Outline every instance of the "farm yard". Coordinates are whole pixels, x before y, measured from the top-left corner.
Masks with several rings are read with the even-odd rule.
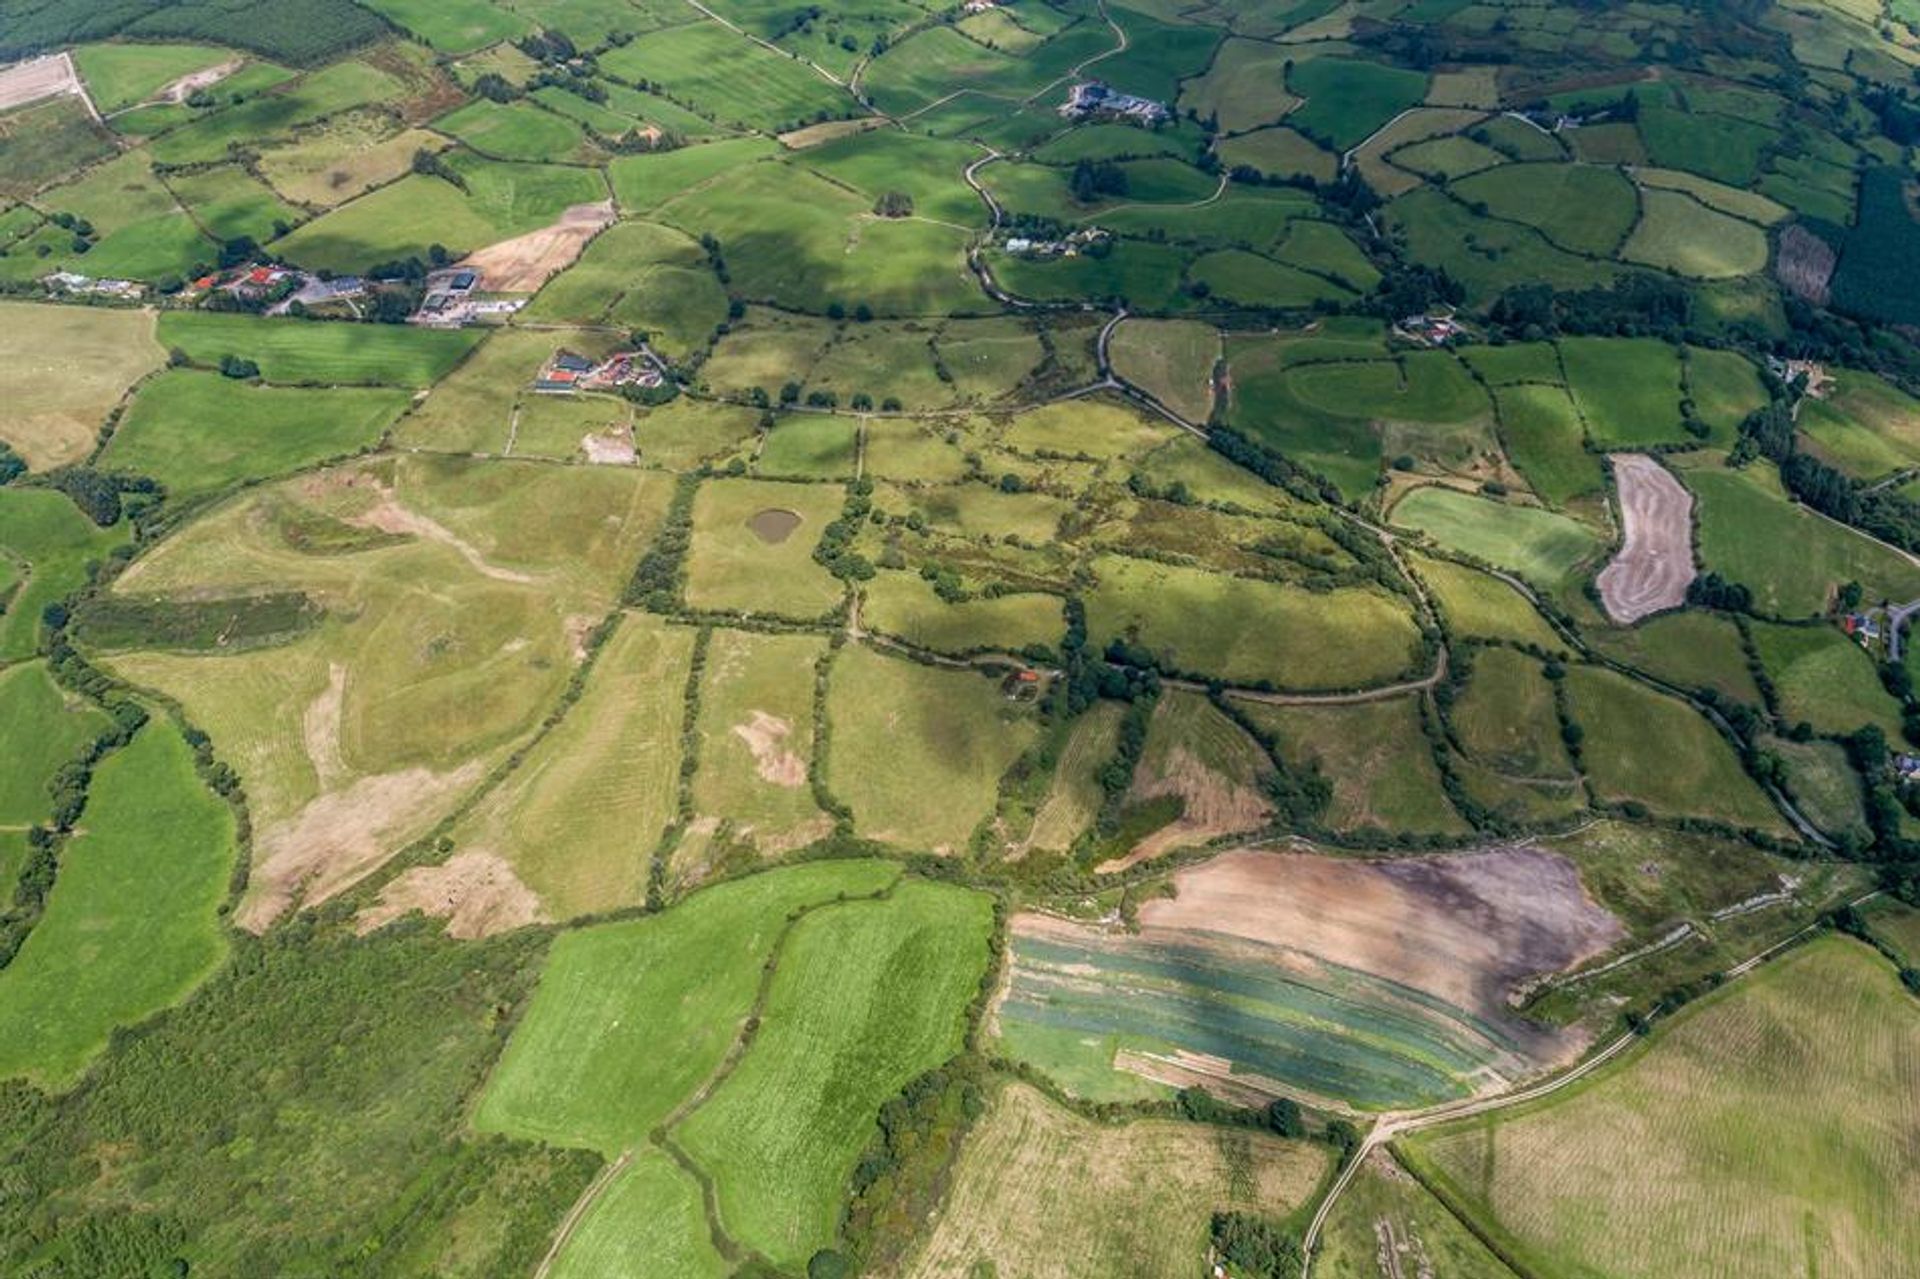
[[[1920,10],[1866,6],[1154,5],[1142,0],[675,4],[618,0],[47,0],[0,20],[0,999],[0,1273],[11,1275],[1057,1276],[1214,1274],[1239,1279],[1892,1273],[1911,1249],[1908,1058],[1920,906],[1920,347],[1913,339]]]

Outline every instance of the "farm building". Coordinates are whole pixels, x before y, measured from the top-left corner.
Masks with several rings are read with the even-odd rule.
[[[1082,119],[1094,116],[1119,116],[1147,125],[1157,125],[1170,119],[1171,115],[1165,105],[1153,100],[1116,91],[1097,80],[1078,83],[1070,90],[1068,98],[1060,113],[1072,119]]]
[[[1879,620],[1870,614],[1852,613],[1842,619],[1842,629],[1849,636],[1866,646],[1878,640],[1882,636]]]

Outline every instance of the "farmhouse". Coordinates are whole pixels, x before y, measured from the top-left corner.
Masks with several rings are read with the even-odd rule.
[[[1893,765],[1897,777],[1904,782],[1910,782],[1920,777],[1920,754],[1906,753],[1902,752],[1894,756]]]
[[[1405,317],[1395,325],[1395,334],[1425,346],[1441,347],[1470,334],[1451,314],[1439,315],[1416,314]]]
[[[1072,119],[1083,119],[1095,116],[1112,116],[1125,118],[1149,126],[1163,123],[1171,118],[1169,110],[1160,102],[1138,96],[1117,92],[1099,81],[1088,81],[1074,85],[1060,113]]]
[[[43,281],[51,292],[81,295],[136,299],[144,295],[145,289],[139,282],[117,279],[98,279],[67,271],[59,271],[44,277]]]
[[[565,394],[580,390],[609,390],[631,385],[646,388],[658,387],[665,380],[666,368],[659,358],[643,345],[637,350],[615,353],[599,363],[571,351],[559,350],[542,368],[531,387],[536,393]]]
[[[1851,613],[1842,619],[1842,629],[1849,636],[1857,640],[1864,647],[1880,639],[1881,631],[1878,619],[1872,615],[1861,613]]]

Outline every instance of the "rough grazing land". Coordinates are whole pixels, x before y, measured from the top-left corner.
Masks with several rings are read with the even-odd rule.
[[[1197,1259],[1205,1257],[1211,1212],[1228,1208],[1283,1217],[1305,1201],[1327,1166],[1322,1148],[1251,1133],[1157,1120],[1107,1126],[1079,1118],[1025,1085],[1009,1085],[966,1143],[952,1193],[908,1273],[919,1279],[986,1273],[1035,1279],[1070,1279],[1198,1273]]]
[[[1651,456],[1642,454],[1613,454],[1610,459],[1618,487],[1624,530],[1624,544],[1596,580],[1608,613],[1616,620],[1628,624],[1653,613],[1682,605],[1695,574],[1692,552],[1691,493]]]
[[[1548,1102],[1415,1139],[1414,1157],[1523,1260],[1529,1273],[1560,1279],[1600,1273],[1630,1279],[1733,1275],[1812,1275],[1858,1279],[1907,1273],[1920,1242],[1920,1103],[1920,1011],[1882,958],[1850,941],[1832,938],[1808,945],[1696,1005],[1618,1067]]]

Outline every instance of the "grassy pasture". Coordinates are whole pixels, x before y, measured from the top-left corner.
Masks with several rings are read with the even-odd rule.
[[[1699,500],[1699,553],[1704,566],[1752,589],[1757,610],[1789,618],[1809,617],[1825,612],[1833,591],[1848,581],[1860,581],[1870,599],[1890,598],[1904,600],[1920,597],[1920,570],[1892,550],[1789,501],[1772,466],[1758,461],[1739,471],[1707,464],[1681,469],[1680,476]]]
[[[1410,257],[1446,270],[1465,287],[1468,303],[1480,306],[1513,285],[1540,282],[1565,290],[1607,285],[1620,273],[1614,265],[1560,250],[1531,227],[1476,216],[1469,208],[1434,188],[1422,188],[1392,201],[1381,213],[1384,224],[1404,232]]]
[[[1568,683],[1572,717],[1584,728],[1583,763],[1597,796],[1615,802],[1636,801],[1662,815],[1707,817],[1741,826],[1777,831],[1785,828],[1770,802],[1743,770],[1734,751],[1706,719],[1681,702],[1604,669],[1582,666],[1569,670]]]
[[[1190,254],[1179,246],[1128,239],[1120,241],[1103,257],[1081,254],[1071,258],[1039,259],[989,251],[983,258],[1003,290],[1016,296],[1043,301],[1080,302],[1092,299],[1123,298],[1133,307],[1153,311],[1174,309]]]
[[[913,215],[968,226],[983,224],[987,212],[984,203],[959,175],[979,155],[978,150],[964,143],[881,128],[830,142],[806,153],[805,166],[853,189],[872,201],[889,192],[901,192],[913,197]]]
[[[46,820],[52,804],[45,786],[59,767],[75,757],[109,722],[93,704],[69,698],[53,681],[44,663],[34,662],[0,668],[0,753],[10,764],[0,775],[0,827],[21,826]],[[0,869],[0,884],[12,886],[14,868],[11,863]]]
[[[1660,167],[1689,171],[1730,186],[1745,187],[1756,178],[1764,148],[1778,136],[1775,130],[1764,125],[1717,116],[1703,117],[1656,105],[1640,112],[1636,123],[1652,162]]]
[[[600,64],[615,77],[632,82],[646,81],[663,87],[669,95],[722,122],[773,133],[823,115],[853,114],[857,106],[844,92],[798,62],[773,53],[716,23],[693,22],[648,34],[603,55]]]
[[[1829,938],[1790,952],[1744,980],[1698,1001],[1618,1064],[1545,1102],[1413,1138],[1412,1156],[1476,1222],[1539,1274],[1573,1274],[1599,1267],[1620,1276],[1739,1273],[1872,1273],[1920,1244],[1900,1189],[1915,1176],[1912,1148],[1915,1045],[1920,1022],[1885,961],[1849,941]],[[1629,1147],[1644,1164],[1664,1170],[1657,1179],[1618,1176],[1619,1160]]]
[[[272,383],[344,385],[372,384],[418,388],[437,382],[467,355],[484,335],[480,330],[436,330],[409,326],[313,322],[189,311],[162,313],[156,335],[163,346],[182,350],[199,365],[216,365],[228,353],[245,357],[259,364],[262,378]]]
[[[1455,701],[1450,714],[1462,747],[1474,760],[1503,774],[1525,778],[1571,776],[1571,768],[1561,741],[1551,682],[1546,679],[1536,658],[1509,649],[1493,648],[1474,654],[1472,674],[1466,689]]]
[[[0,395],[8,405],[0,436],[37,471],[85,458],[109,410],[117,404],[130,386],[163,363],[166,354],[154,338],[154,321],[151,313],[106,308],[53,306],[8,301],[0,303]]]
[[[1394,167],[1417,174],[1445,179],[1455,179],[1503,164],[1508,159],[1502,153],[1464,136],[1452,135],[1412,143],[1392,151],[1387,158]]]
[[[606,199],[605,181],[594,171],[557,165],[504,163],[456,152],[449,163],[467,184],[465,192],[440,178],[413,174],[352,201],[296,229],[276,246],[285,257],[305,267],[351,273],[383,261],[414,256],[426,260],[430,246],[439,243],[456,256],[551,224],[569,206]]]
[[[1101,1125],[1077,1116],[1023,1084],[1006,1085],[964,1147],[950,1198],[907,1274],[929,1278],[974,1273],[1058,1276],[1063,1279],[1122,1274],[1180,1274],[1206,1252],[1211,1214],[1225,1207],[1284,1219],[1303,1205],[1325,1169],[1325,1156],[1308,1144],[1163,1120]]]
[[[1275,126],[1232,137],[1220,143],[1219,151],[1222,162],[1231,168],[1250,167],[1269,177],[1305,177],[1321,182],[1330,182],[1335,175],[1337,157],[1297,130],[1283,126]]]
[[[23,1076],[52,1090],[69,1086],[107,1045],[112,1029],[138,1021],[179,999],[212,972],[227,951],[215,914],[226,897],[234,849],[234,822],[226,806],[201,786],[185,741],[168,723],[153,723],[97,768],[83,818],[85,830],[62,851],[60,872],[41,919],[0,980],[0,1076]]]
[[[1329,279],[1245,250],[1229,249],[1208,253],[1190,263],[1189,278],[1208,287],[1210,296],[1235,305],[1255,307],[1305,308],[1319,301],[1338,301],[1351,292]]]
[[[394,130],[390,118],[377,111],[352,111],[302,130],[292,140],[260,147],[259,170],[285,200],[328,209],[407,173],[413,155],[422,150],[437,152],[449,145],[446,139],[425,129]]]
[[[940,378],[934,350],[935,327],[914,320],[898,324],[876,323],[839,329],[832,342],[804,374],[808,389],[826,389],[848,404],[854,395],[865,393],[875,405],[894,397],[907,409],[946,407],[956,400],[956,386]],[[1011,386],[1001,386],[995,394],[1004,394]]]
[[[809,479],[851,479],[855,468],[857,449],[857,428],[852,420],[838,415],[790,415],[768,432],[754,467],[755,475],[768,478]]]
[[[210,491],[237,481],[275,476],[372,445],[408,404],[409,393],[397,388],[313,388],[252,385],[213,372],[170,370],[147,383],[133,399],[99,462],[104,469],[153,476],[175,494],[186,496]]]
[[[0,614],[0,662],[25,657],[37,649],[42,611],[87,583],[90,565],[101,561],[111,549],[129,539],[124,525],[115,530],[99,530],[65,495],[50,489],[0,489],[0,561],[11,561],[10,572],[25,579],[8,599],[6,611]]]
[[[1900,735],[1901,707],[1881,685],[1871,655],[1835,627],[1827,625],[1790,626],[1756,622],[1750,626],[1754,648],[1773,683],[1781,716],[1787,723],[1810,722],[1820,734],[1845,735],[1867,724],[1876,724],[1894,740]]]
[[[1053,646],[1059,640],[1063,627],[1060,598],[1052,595],[1029,593],[977,597],[952,605],[941,600],[927,581],[906,572],[883,572],[864,585],[863,622],[879,632],[897,637],[918,647],[939,652],[962,653],[984,648],[1014,652],[1033,644]]]
[[[804,635],[759,635],[722,629],[712,633],[700,691],[699,764],[692,791],[696,813],[736,823],[736,833],[772,854],[821,832],[826,828],[807,782],[815,747],[813,667],[826,648],[821,637]]]
[[[1014,393],[1025,379],[1039,368],[1047,353],[1034,329],[1014,319],[949,320],[934,340],[934,349],[953,380],[951,385],[964,401],[985,402],[1002,399]]]
[[[510,328],[493,331],[456,370],[436,384],[426,398],[395,428],[395,442],[403,446],[455,452],[501,453],[508,440],[515,405],[531,395],[528,389],[545,361],[562,347],[597,359],[617,349],[615,336],[583,330],[541,330]]]
[[[752,1049],[717,1089],[675,1132],[714,1179],[718,1214],[731,1235],[783,1265],[796,1266],[834,1240],[846,1183],[872,1134],[875,1111],[911,1079],[946,1060],[961,1047],[965,1008],[987,963],[992,904],[986,896],[950,886],[907,880],[882,901],[845,903],[801,919],[784,942]]]
[[[1190,109],[1203,118],[1217,119],[1221,131],[1239,134],[1279,120],[1299,105],[1301,99],[1287,89],[1285,67],[1290,55],[1285,48],[1260,40],[1229,39],[1219,47],[1206,74],[1184,85],[1178,103],[1183,112]]]
[[[562,722],[533,749],[523,764],[461,821],[452,834],[457,845],[502,855],[552,918],[565,919],[640,904],[646,897],[648,862],[668,821],[675,817],[673,799],[680,772],[683,694],[693,641],[693,632],[639,615],[625,617],[599,654],[583,693]]]
[[[115,111],[147,100],[169,84],[193,72],[211,69],[233,58],[228,50],[205,45],[126,43],[86,44],[72,51],[74,62],[97,109],[103,112]]]
[[[477,1129],[597,1150],[609,1158],[640,1142],[719,1065],[754,1003],[762,966],[797,909],[884,890],[900,876],[899,867],[879,860],[812,863],[755,875],[701,891],[664,913],[566,932],[554,941],[539,988],[481,1095],[473,1120]]]
[[[1096,584],[1085,593],[1089,628],[1096,646],[1123,636],[1147,647],[1174,667],[1243,684],[1264,680],[1294,690],[1360,687],[1389,681],[1405,672],[1414,660],[1414,628],[1405,604],[1374,590],[1344,589],[1321,593],[1119,556],[1104,556],[1093,562]]]
[[[1109,346],[1117,375],[1135,384],[1190,421],[1205,424],[1212,411],[1214,366],[1221,357],[1220,335],[1211,325],[1190,321],[1132,319],[1118,327]]]
[[[687,601],[695,609],[769,613],[805,619],[815,618],[834,608],[844,598],[840,583],[811,557],[824,526],[840,515],[845,491],[835,484],[785,484],[761,479],[715,479],[702,485],[694,505],[692,543],[687,566]],[[782,542],[764,541],[749,525],[757,515],[770,511],[789,511],[801,521]]]
[[[744,165],[778,153],[778,145],[764,138],[750,137],[724,140],[660,153],[616,157],[608,166],[609,177],[620,208],[627,213],[648,212],[703,184]]]
[[[1757,706],[1763,702],[1747,666],[1741,633],[1733,621],[1718,614],[1684,611],[1653,617],[1631,628],[1598,627],[1587,630],[1587,639],[1602,652],[1682,688],[1710,688],[1732,698]]]
[[[732,1272],[711,1241],[698,1183],[660,1150],[643,1149],[596,1200],[556,1258],[549,1273],[556,1279],[594,1279],[613,1274],[662,1273],[694,1279],[724,1279]]]
[[[368,6],[437,50],[450,53],[465,53],[523,35],[530,25],[525,17],[482,0],[374,0]]]
[[[1483,571],[1447,560],[1416,555],[1413,565],[1455,633],[1465,638],[1502,639],[1537,645],[1551,650],[1563,647],[1563,642],[1532,605],[1514,588]]]
[[[1578,409],[1570,395],[1560,386],[1529,383],[1496,388],[1493,393],[1503,440],[1510,458],[1543,501],[1557,506],[1604,489],[1605,476],[1599,459],[1583,447],[1584,426]]]
[[[1882,379],[1858,370],[1829,369],[1832,382],[1823,397],[1802,399],[1798,423],[1803,436],[1801,446],[1858,477],[1869,479],[1920,464],[1920,402]]]
[[[1602,256],[1612,256],[1633,228],[1640,209],[1633,185],[1616,170],[1573,164],[1515,164],[1486,170],[1453,182],[1451,190],[1458,199],[1485,204],[1492,215],[1532,225],[1553,243],[1572,252]]]
[[[1556,589],[1604,549],[1598,536],[1583,523],[1539,508],[1509,504],[1439,486],[1427,486],[1413,490],[1392,509],[1392,522],[1427,534],[1441,545],[1515,572],[1546,589]]]
[[[958,434],[904,419],[874,419],[867,424],[865,471],[878,479],[909,483],[948,483],[960,481],[969,472]],[[956,435],[953,443],[947,440],[948,433]]]
[[[1558,344],[1569,389],[1587,425],[1590,438],[1605,448],[1688,441],[1680,419],[1681,363],[1677,348],[1655,339],[1566,338]]]
[[[875,218],[869,201],[809,171],[790,165],[763,164],[740,167],[662,207],[660,218],[689,232],[713,234],[721,243],[736,292],[751,299],[816,312],[835,300],[850,309],[863,302],[882,315],[945,315],[986,309],[986,303],[964,261],[965,229],[928,220]]]
[[[864,836],[912,850],[960,851],[979,822],[993,812],[1000,778],[1037,733],[1032,713],[1002,697],[994,680],[980,674],[935,668],[878,654],[861,645],[849,645],[836,656],[830,685],[827,717],[833,729],[826,778],[834,794],[853,808],[856,831]]]
[[[1305,101],[1287,117],[1291,126],[1340,150],[1355,145],[1402,110],[1418,104],[1426,95],[1427,77],[1422,73],[1371,62],[1327,56],[1296,62],[1287,77],[1287,87]]]
[[[696,242],[678,230],[642,222],[620,222],[606,229],[590,243],[578,262],[546,284],[528,309],[528,317],[582,324],[611,323],[648,332],[653,347],[670,358],[680,358],[704,345],[726,316],[727,298]]]
[[[1750,413],[1765,406],[1768,396],[1756,367],[1738,352],[1695,347],[1688,347],[1685,369],[1686,392],[1694,404],[1695,414],[1718,434],[1732,435]]]
[[[577,158],[585,143],[584,131],[577,123],[559,114],[524,102],[503,104],[482,98],[472,101],[434,122],[434,127],[460,140],[474,151],[499,160],[526,162],[547,162]]]
[[[1685,193],[1656,189],[1642,192],[1643,216],[1620,252],[1623,259],[1701,279],[1719,279],[1751,274],[1765,268],[1770,252],[1766,232],[1761,228],[1711,208]]]
[[[1783,739],[1769,739],[1765,748],[1779,754],[1786,766],[1785,788],[1804,816],[1818,828],[1837,837],[1852,831],[1864,838],[1868,829],[1862,782],[1851,763],[1844,746],[1830,741],[1795,742]]]
[[[170,178],[170,186],[182,206],[210,237],[223,241],[246,236],[264,243],[302,220],[306,214],[283,201],[272,188],[237,165],[228,165]]]
[[[1356,1175],[1325,1224],[1320,1252],[1315,1257],[1315,1272],[1331,1279],[1384,1279],[1380,1256],[1382,1232],[1389,1232],[1396,1249],[1433,1267],[1433,1274],[1464,1279],[1507,1279],[1513,1273],[1435,1197],[1393,1163],[1389,1154],[1376,1151]]]
[[[1770,226],[1790,216],[1790,211],[1762,194],[1726,185],[1683,171],[1642,168],[1635,172],[1635,179],[1644,187],[1683,192],[1712,209],[1764,226]]]
[[[1283,757],[1296,768],[1316,764],[1332,785],[1332,799],[1321,819],[1331,830],[1460,834],[1469,829],[1447,801],[1428,742],[1420,727],[1420,701],[1412,696],[1379,701],[1336,706],[1272,706],[1247,703],[1246,713],[1278,734]]]

